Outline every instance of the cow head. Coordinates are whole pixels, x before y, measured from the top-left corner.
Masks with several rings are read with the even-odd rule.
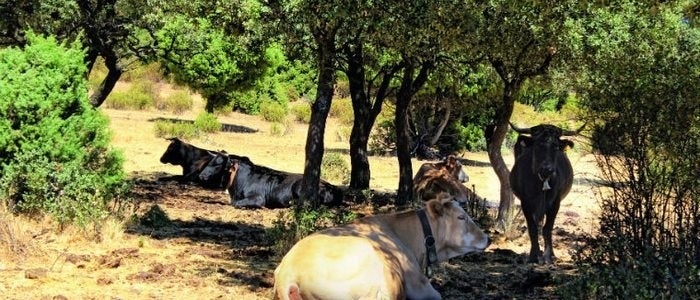
[[[457,158],[453,155],[449,155],[444,161],[444,163],[448,171],[461,183],[465,183],[469,181],[469,177],[463,169],[462,165]]]
[[[476,224],[458,203],[452,200],[453,198],[448,193],[441,193],[434,199],[427,202],[426,207],[427,214],[433,221],[437,223],[435,234],[436,246],[438,250],[438,261],[443,261],[453,257],[472,252],[482,252],[490,243],[488,235]]]
[[[200,180],[204,181],[208,181],[216,177],[221,178],[226,170],[230,165],[230,160],[227,154],[224,152],[216,153],[218,152],[209,152],[209,156],[202,159],[208,159],[205,165],[201,166],[199,169],[201,170],[198,175]]]
[[[161,157],[160,162],[164,164],[169,163],[176,165],[181,165],[185,163],[185,157],[186,147],[190,145],[182,142],[179,138],[176,137],[172,138],[167,138],[170,142],[169,146]]]
[[[583,128],[583,126],[575,131],[565,131],[553,125],[545,124],[538,125],[530,128],[520,128],[516,127],[512,124],[510,124],[513,129],[520,134],[516,143],[514,151],[516,159],[521,155],[532,155],[532,172],[537,175],[542,181],[556,174],[556,160],[557,154],[574,145],[572,141],[565,139],[561,139],[562,136],[570,136],[578,134]]]

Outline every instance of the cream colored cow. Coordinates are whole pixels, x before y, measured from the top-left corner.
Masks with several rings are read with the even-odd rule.
[[[425,235],[417,210],[392,214],[367,216],[350,224],[321,231],[304,238],[291,248],[274,272],[275,283],[274,290],[276,299],[441,299],[440,295],[432,286],[423,272],[427,263],[427,249]],[[432,234],[438,262],[474,251],[483,251],[489,243],[488,237],[471,219],[451,196],[443,192],[435,199],[426,202],[425,213],[429,229]]]

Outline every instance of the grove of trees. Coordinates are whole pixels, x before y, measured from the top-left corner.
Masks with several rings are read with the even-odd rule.
[[[113,196],[119,179],[118,158],[105,147],[105,139],[95,127],[73,142],[78,146],[90,141],[97,144],[82,156],[68,146],[59,153],[22,145],[21,130],[55,131],[61,126],[34,127],[31,116],[22,112],[30,106],[64,121],[79,118],[102,124],[78,93],[99,57],[105,62],[108,72],[86,103],[99,108],[123,73],[135,63],[159,62],[163,72],[205,96],[208,110],[235,109],[254,114],[262,101],[286,103],[286,94],[310,96],[311,115],[307,134],[303,189],[313,208],[319,204],[317,198],[326,122],[339,78],[347,81],[355,118],[349,142],[351,167],[350,190],[369,189],[370,177],[368,142],[382,109],[390,104],[395,109],[391,135],[400,175],[395,204],[402,207],[413,200],[411,158],[423,146],[445,152],[482,146],[501,184],[497,225],[502,230],[515,206],[508,178],[509,171],[502,155],[516,101],[557,109],[570,104],[580,112],[576,119],[562,122],[569,126],[586,125],[607,186],[614,192],[602,194],[601,234],[578,254],[577,261],[589,276],[569,286],[571,295],[600,298],[629,296],[681,298],[697,294],[700,253],[700,156],[700,5],[695,1],[651,1],[637,0],[599,1],[402,1],[388,0],[318,1],[252,0],[218,1],[109,0],[21,1],[0,0],[0,46],[4,54],[0,81],[13,85],[41,66],[36,55],[16,60],[18,48],[32,54],[34,47],[48,43],[31,32],[80,48],[81,67],[72,62],[60,62],[71,67],[70,78],[58,83],[47,77],[48,91],[20,87],[3,88],[4,137],[0,139],[0,183],[7,199],[23,204],[20,209],[33,210],[31,196],[17,196],[40,187],[23,178],[22,168],[38,155],[44,163],[65,159],[95,167],[95,161],[106,161],[107,189],[96,194]],[[46,180],[61,185],[71,177]],[[51,96],[63,90],[63,99]],[[70,167],[56,162],[55,169]],[[17,64],[33,66],[18,69]]]

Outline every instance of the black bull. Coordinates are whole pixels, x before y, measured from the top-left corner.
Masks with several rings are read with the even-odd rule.
[[[161,162],[183,166],[183,176],[197,182],[218,184],[217,188],[226,189],[230,195],[232,205],[241,208],[279,208],[290,207],[292,200],[301,200],[302,174],[291,173],[276,170],[254,164],[248,158],[229,154],[222,152],[215,152],[199,148],[174,138],[166,151],[161,158]],[[322,204],[331,206],[341,204],[343,199],[343,193],[339,188],[321,179],[319,186],[319,198]]]
[[[570,190],[573,182],[573,170],[571,164],[564,151],[568,147],[573,147],[573,141],[561,139],[561,136],[573,135],[578,134],[583,127],[575,131],[565,131],[553,125],[544,124],[529,128],[517,128],[511,124],[512,128],[520,134],[515,147],[515,162],[509,177],[513,193],[520,199],[523,212],[526,220],[531,246],[529,257],[529,262],[552,263],[555,257],[552,246],[552,231],[555,218],[559,210],[561,200],[566,197]],[[540,252],[538,237],[539,223],[546,217],[542,231],[544,242],[544,251]]]

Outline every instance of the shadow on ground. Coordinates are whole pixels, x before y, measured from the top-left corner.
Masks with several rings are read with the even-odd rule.
[[[239,125],[223,123],[222,122],[220,130],[225,132],[248,133],[255,133],[259,130],[248,127]],[[151,122],[161,121],[165,121],[173,123],[182,123],[193,124],[194,122],[193,120],[179,119],[175,118],[171,118],[157,117],[159,118],[154,118],[147,120]]]

